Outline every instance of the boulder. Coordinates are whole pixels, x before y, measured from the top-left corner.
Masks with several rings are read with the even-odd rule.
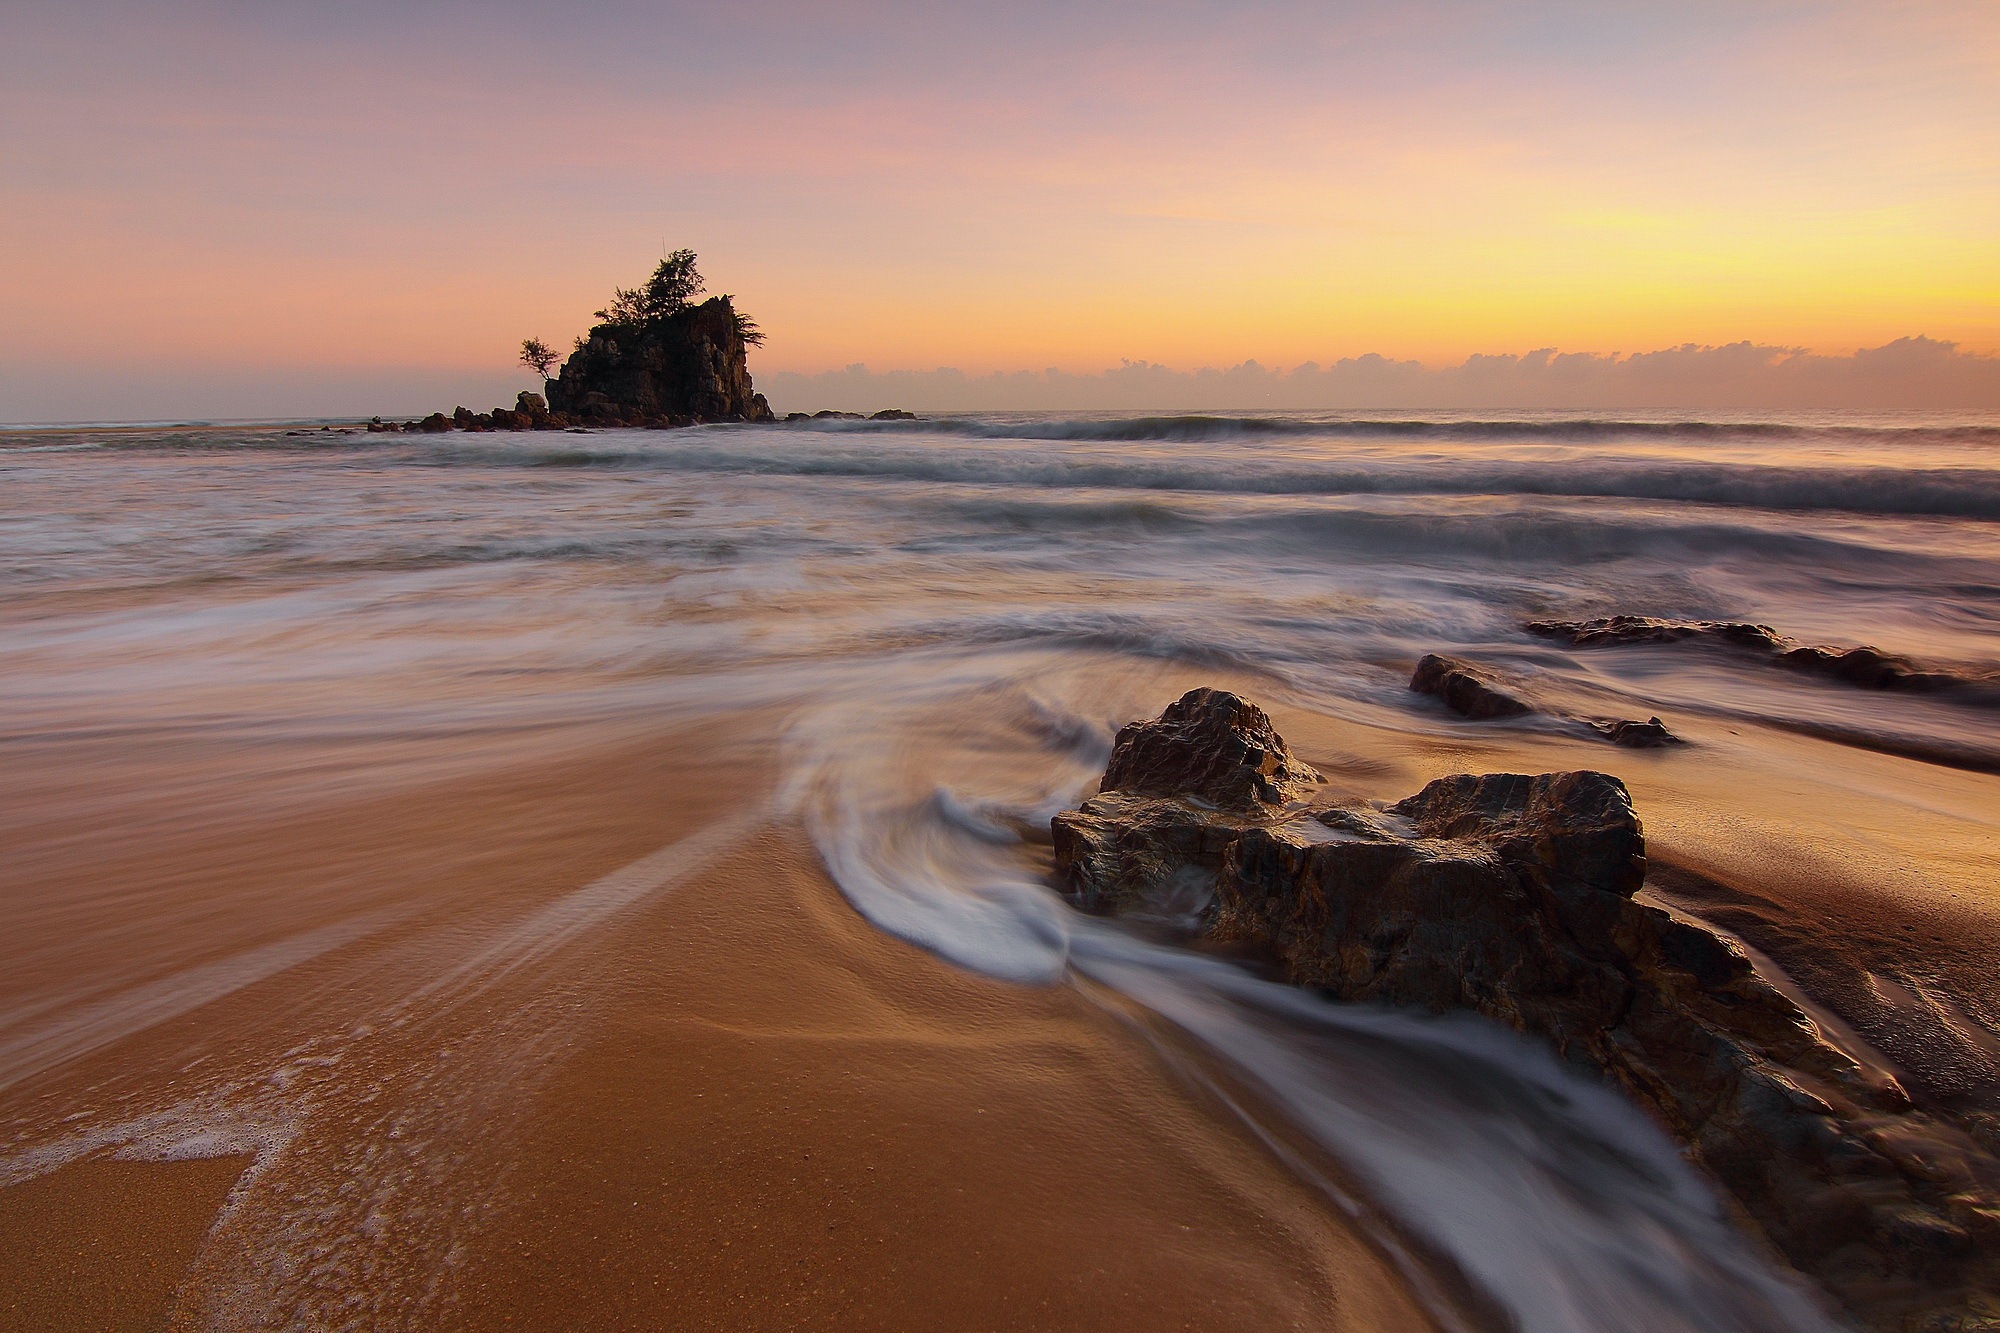
[[[871,414],[867,419],[875,421],[913,421],[918,418],[913,413],[898,409],[888,409]]]
[[[1437,696],[1454,712],[1471,719],[1482,720],[1524,716],[1534,711],[1528,704],[1495,683],[1483,670],[1459,659],[1436,654],[1428,654],[1420,660],[1410,682],[1410,690]]]
[[[865,419],[862,413],[833,410],[821,410],[812,414],[810,419],[817,420],[835,419],[840,420],[861,420]]]
[[[1952,1123],[1914,1111],[1894,1080],[1861,1070],[1725,936],[1638,899],[1647,869],[1644,831],[1624,784],[1601,771],[1448,776],[1393,804],[1328,801],[1259,708],[1224,691],[1192,690],[1159,717],[1121,729],[1099,793],[1052,821],[1056,871],[1061,888],[1084,910],[1177,921],[1199,938],[1268,958],[1289,980],[1343,1000],[1478,1013],[1547,1041],[1566,1062],[1619,1088],[1655,1119],[1741,1206],[1743,1219],[1874,1328],[1976,1328],[1953,1322],[2000,1296],[2000,1249],[1969,1238],[2000,1205],[2000,1162]]]
[[[1117,734],[1112,757],[1099,790],[1137,795],[1185,795],[1225,808],[1284,803],[1307,792],[1324,779],[1309,766],[1294,757],[1263,710],[1230,692],[1197,687],[1172,704],[1155,720],[1130,723]]]
[[[426,433],[440,433],[449,431],[453,429],[453,422],[439,411],[424,418],[416,424],[416,429]]]

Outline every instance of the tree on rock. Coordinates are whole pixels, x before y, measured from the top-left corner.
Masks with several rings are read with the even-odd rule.
[[[638,290],[615,289],[615,297],[609,307],[595,312],[596,317],[613,326],[645,326],[685,312],[706,289],[705,281],[698,270],[696,253],[688,248],[673,252],[662,260],[650,278]]]
[[[520,358],[521,364],[535,371],[542,380],[548,380],[559,359],[558,355],[537,337],[523,340]]]

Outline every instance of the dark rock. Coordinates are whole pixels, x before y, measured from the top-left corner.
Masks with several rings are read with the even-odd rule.
[[[1908,659],[1868,646],[1846,648],[1800,645],[1767,626],[1743,622],[1671,620],[1640,616],[1623,615],[1581,621],[1533,620],[1523,627],[1530,632],[1578,647],[1701,641],[1741,650],[1771,663],[1869,689],[1920,692],[1951,691],[1969,702],[2000,705],[2000,683],[1988,678],[1927,669]]]
[[[1686,621],[1631,615],[1621,615],[1580,621],[1533,620],[1524,626],[1531,633],[1563,641],[1577,648],[1642,643],[1660,643],[1699,639],[1774,651],[1781,649],[1785,642],[1771,627],[1744,622]]]
[[[880,421],[913,421],[917,419],[914,413],[898,409],[888,409],[874,413],[868,417],[869,420]]]
[[[1101,792],[1051,825],[1060,884],[1084,910],[1176,918],[1205,939],[1266,956],[1294,982],[1346,1000],[1477,1012],[1550,1042],[1571,1065],[1596,1071],[1652,1115],[1725,1188],[1775,1247],[1876,1328],[1902,1328],[1971,1311],[2000,1293],[2000,1248],[1974,1242],[2000,1215],[2000,1161],[1951,1124],[1911,1110],[1899,1087],[1860,1070],[1724,936],[1636,899],[1647,871],[1644,832],[1623,783],[1601,772],[1448,776],[1394,805],[1302,801],[1316,776],[1296,761],[1262,712],[1235,695],[1200,689],[1119,734]]]
[[[416,429],[428,433],[440,433],[450,431],[453,427],[453,421],[440,412],[431,414],[416,424]]]
[[[455,408],[451,415],[452,422],[459,429],[471,429],[474,419],[474,414],[467,408],[461,405]]]
[[[787,414],[783,420],[787,423],[807,421],[812,419],[811,414],[796,411]]]
[[[679,418],[691,421],[770,421],[769,404],[754,391],[748,368],[744,328],[729,297],[716,297],[671,315],[640,324],[604,324],[594,327],[548,384],[550,410],[586,419],[640,426]]]
[[[1802,646],[1785,651],[1779,659],[1781,664],[1792,669],[1824,675],[1863,688],[1882,690],[1898,689],[1922,691],[1945,687],[1955,682],[1947,675],[1925,672],[1908,658],[1886,654],[1869,645],[1848,649]]]
[[[1592,720],[1588,725],[1615,744],[1632,748],[1659,748],[1684,743],[1667,729],[1657,716],[1645,721],[1627,719],[1611,720]]]
[[[1409,686],[1411,690],[1438,696],[1454,711],[1465,717],[1480,720],[1524,716],[1534,711],[1528,704],[1498,686],[1481,670],[1462,660],[1430,653],[1420,660]]]
[[[851,412],[832,410],[822,410],[812,414],[810,419],[819,420],[833,419],[844,420],[864,420],[863,414]]]
[[[1119,732],[1100,790],[1135,795],[1185,795],[1230,808],[1259,803],[1280,804],[1309,791],[1322,780],[1314,769],[1293,757],[1266,714],[1256,706],[1227,691],[1197,687],[1172,704],[1155,721],[1131,723]]]
[[[532,422],[539,422],[549,416],[549,410],[542,395],[529,391],[522,391],[518,393],[514,411]]]

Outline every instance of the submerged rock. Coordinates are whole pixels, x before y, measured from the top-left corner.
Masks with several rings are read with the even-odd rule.
[[[1526,716],[1541,711],[1499,684],[1487,670],[1458,658],[1430,653],[1420,660],[1409,684],[1411,690],[1439,697],[1451,710],[1472,720],[1491,720]],[[1582,719],[1591,731],[1613,743],[1630,748],[1657,748],[1682,744],[1657,716],[1645,721],[1626,719]]]
[[[1561,640],[1577,648],[1642,643],[1661,643],[1698,639],[1779,652],[1786,642],[1769,626],[1743,622],[1673,620],[1633,615],[1617,615],[1578,621],[1541,620],[1528,622],[1524,627],[1533,634]]]
[[[1192,690],[1154,720],[1121,730],[1100,793],[1052,821],[1056,867],[1063,888],[1084,910],[1177,918],[1203,938],[1268,956],[1291,981],[1343,1000],[1477,1012],[1550,1042],[1565,1060],[1619,1087],[1680,1141],[1781,1253],[1878,1329],[1944,1328],[2000,1293],[2000,1167],[1970,1139],[1946,1123],[1913,1111],[1895,1082],[1863,1071],[1724,936],[1636,899],[1647,872],[1644,832],[1624,784],[1604,772],[1452,775],[1394,804],[1314,802],[1319,776],[1294,757],[1261,709],[1224,691]]]
[[[1534,711],[1530,705],[1498,685],[1482,670],[1463,660],[1437,654],[1428,654],[1419,661],[1409,685],[1410,690],[1437,696],[1453,711],[1468,718],[1480,720],[1524,716]]]
[[[1664,619],[1630,614],[1576,621],[1544,620],[1526,622],[1526,631],[1578,647],[1705,641],[1745,651],[1775,665],[1827,677],[1863,688],[1917,692],[1953,691],[1979,702],[2000,705],[2000,682],[1987,678],[1927,669],[1908,659],[1867,645],[1849,648],[1801,645],[1765,625],[1742,622]]]

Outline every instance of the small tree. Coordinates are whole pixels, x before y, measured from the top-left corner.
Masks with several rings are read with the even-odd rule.
[[[559,358],[553,350],[536,337],[523,340],[520,356],[520,363],[535,371],[542,380],[547,381]]]
[[[641,289],[615,289],[615,298],[608,308],[594,312],[597,318],[613,325],[644,325],[686,311],[707,288],[696,266],[696,254],[691,249],[674,251],[662,261]]]
[[[754,320],[740,312],[735,312],[734,317],[737,332],[747,346],[763,346],[767,337]],[[725,294],[722,300],[729,301],[733,299]]]

